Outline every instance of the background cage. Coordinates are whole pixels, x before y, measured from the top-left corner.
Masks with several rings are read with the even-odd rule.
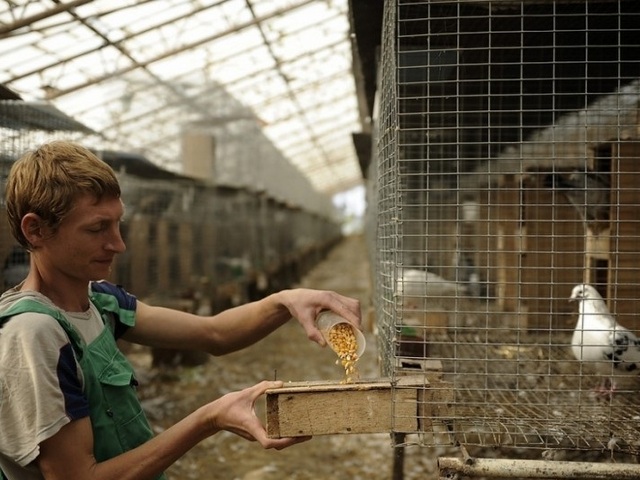
[[[640,93],[640,4],[632,1],[395,1],[385,2],[375,120],[376,152],[368,173],[369,225],[367,230],[375,279],[375,303],[382,371],[394,378],[423,371],[427,393],[418,407],[422,427],[395,437],[399,443],[432,446],[456,444],[475,447],[508,448],[520,455],[547,459],[551,451],[580,451],[583,458],[602,458],[602,451],[634,462],[640,446],[638,393],[619,391],[605,401],[594,400],[595,374],[572,356],[569,346],[577,317],[577,307],[567,301],[574,286],[583,282],[595,285],[620,323],[637,332],[638,292],[640,177],[639,107]]]
[[[2,180],[1,197],[4,203],[4,184],[12,164],[25,150],[45,142],[61,138],[76,140],[83,138],[95,139],[96,135],[90,129],[66,115],[50,104],[39,102],[24,102],[12,92],[4,87],[0,87],[0,176]],[[1,286],[6,287],[12,286],[14,280],[21,280],[27,271],[28,258],[9,233],[5,208],[0,214],[2,218],[0,233],[0,259],[2,263]]]

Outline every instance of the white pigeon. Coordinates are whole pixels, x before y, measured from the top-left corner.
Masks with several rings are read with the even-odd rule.
[[[397,281],[396,290],[396,296],[403,298],[405,309],[416,309],[428,298],[451,297],[467,296],[467,289],[465,285],[454,281],[447,280],[440,276],[432,272],[425,270],[406,268],[401,270],[400,277]]]
[[[605,376],[603,383],[595,391],[610,396],[619,384],[613,380],[611,376],[626,375],[637,376],[640,372],[640,341],[635,334],[617,322],[610,312],[602,297],[593,286],[586,284],[579,284],[573,288],[570,301],[579,301],[579,313],[571,344],[573,355],[580,361],[587,362],[595,368],[597,372]]]

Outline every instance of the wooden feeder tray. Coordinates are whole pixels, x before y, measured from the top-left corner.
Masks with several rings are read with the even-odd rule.
[[[368,433],[413,432],[420,431],[424,410],[425,398],[431,390],[431,385],[424,375],[400,377],[393,383],[387,378],[349,383],[329,382],[307,382],[287,383],[283,388],[267,390],[266,395],[266,430],[270,438],[293,437],[336,434],[361,434]]]

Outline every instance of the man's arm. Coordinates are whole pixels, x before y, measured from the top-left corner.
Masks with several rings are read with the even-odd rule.
[[[216,315],[205,317],[171,309],[152,306],[139,301],[137,305],[135,326],[127,331],[123,337],[127,340],[142,344],[167,348],[188,349],[206,351],[214,355],[221,355],[242,349],[262,339],[293,317],[297,319],[304,329],[308,338],[324,346],[325,342],[315,324],[315,319],[322,310],[331,310],[360,327],[360,305],[357,300],[340,295],[335,292],[305,289],[294,289],[278,292],[260,300],[226,310]]]
[[[40,444],[40,453],[36,460],[39,468],[46,480],[145,480],[155,478],[200,441],[222,430],[226,430],[252,441],[257,441],[265,448],[281,449],[309,439],[299,438],[269,439],[260,421],[253,412],[255,401],[268,389],[281,387],[283,382],[271,382],[265,381],[239,392],[229,393],[200,408],[179,422],[142,445],[113,459],[98,463],[93,455],[93,435],[89,417],[73,421],[63,427],[54,435]]]

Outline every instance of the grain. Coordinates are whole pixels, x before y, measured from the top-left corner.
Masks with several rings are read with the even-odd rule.
[[[328,335],[328,340],[332,348],[339,357],[336,363],[340,363],[343,367],[345,371],[345,378],[344,383],[351,383],[357,376],[356,363],[358,359],[357,351],[358,347],[357,340],[352,326],[347,323],[338,323],[331,328]]]

